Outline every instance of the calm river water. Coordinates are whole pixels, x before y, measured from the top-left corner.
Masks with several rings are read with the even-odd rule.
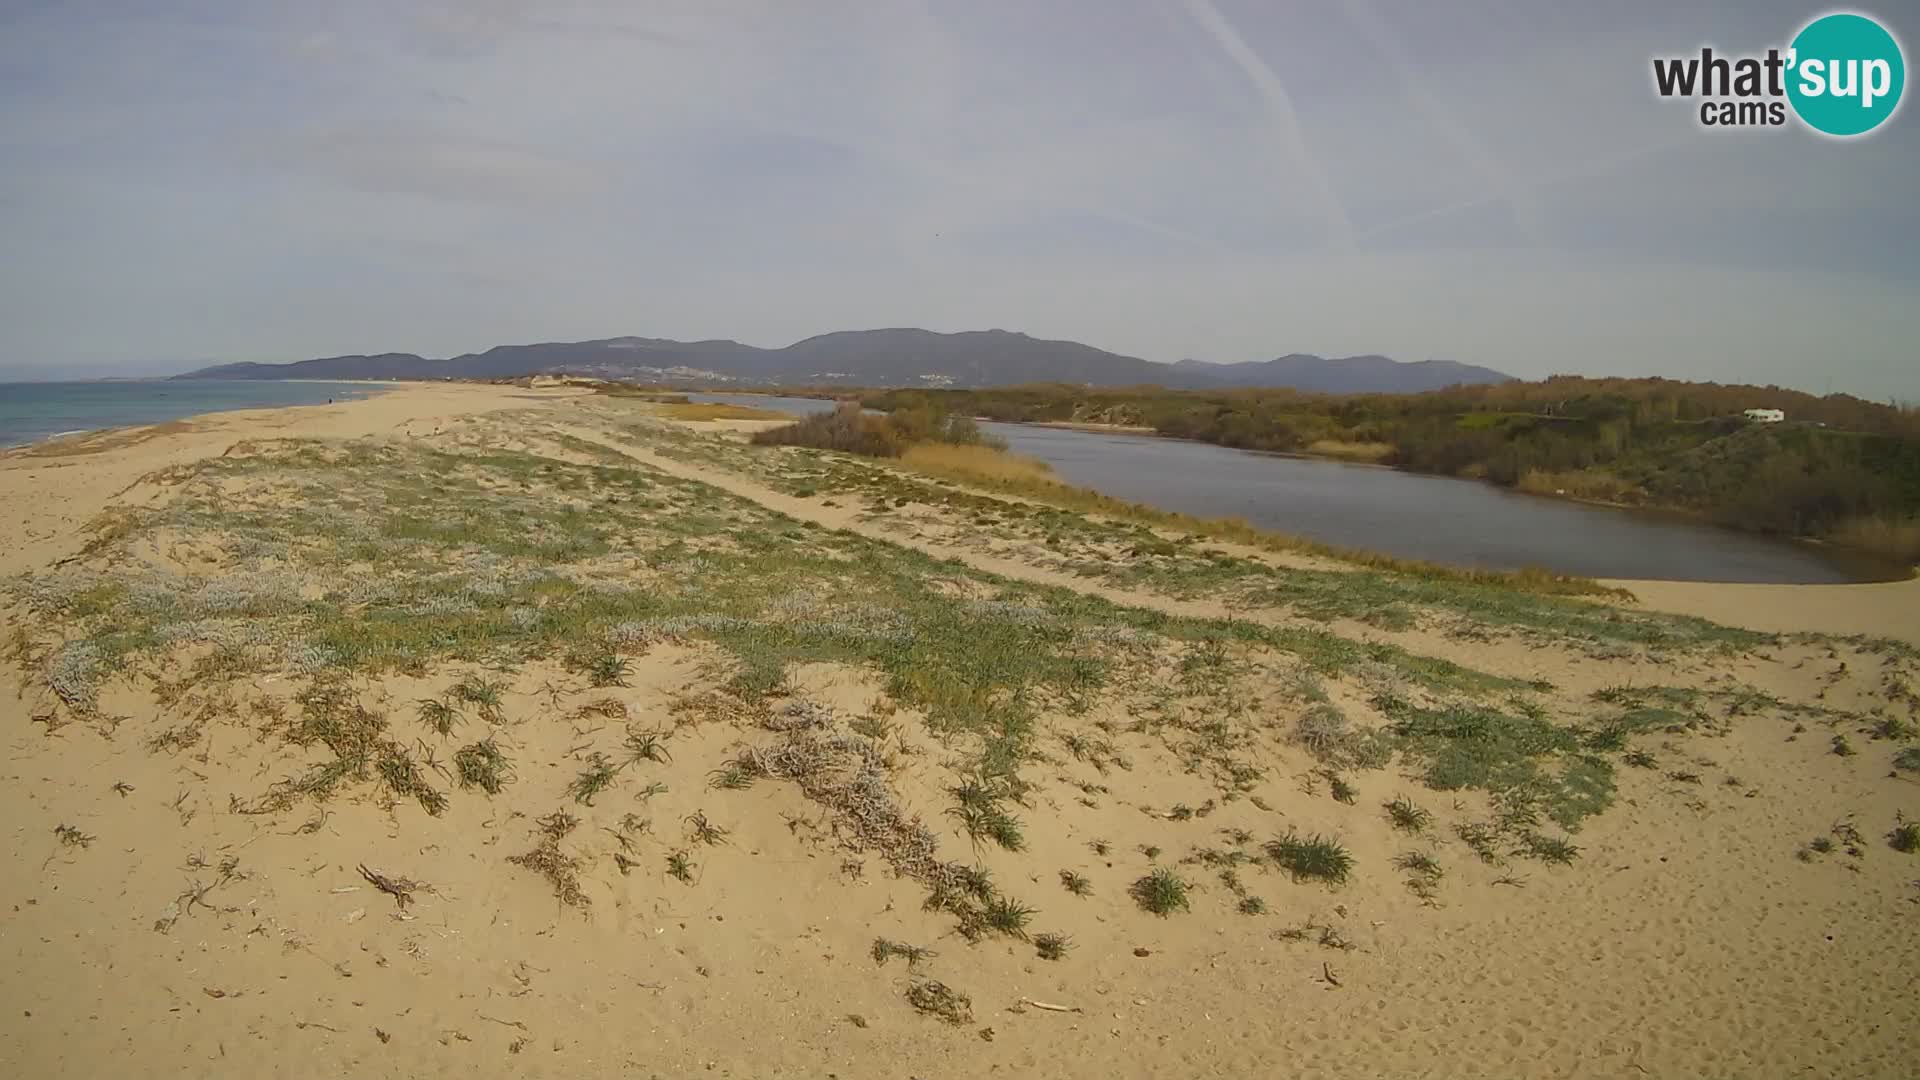
[[[1594,506],[1519,493],[1480,482],[1415,474],[1385,468],[1237,450],[1191,441],[1098,433],[1017,424],[985,423],[982,428],[1005,440],[1013,452],[1046,461],[1063,481],[1150,506],[1205,517],[1240,517],[1260,527],[1312,538],[1323,542],[1459,566],[1494,569],[1534,567],[1593,577],[1772,583],[1843,583],[1897,577],[1896,572],[1816,547],[1728,530],[1674,516]],[[831,408],[830,401],[757,395],[693,394],[695,400],[753,405],[797,413]]]

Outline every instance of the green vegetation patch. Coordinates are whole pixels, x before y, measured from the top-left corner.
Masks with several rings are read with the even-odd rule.
[[[1389,717],[1396,747],[1415,765],[1427,787],[1440,791],[1470,789],[1499,793],[1526,790],[1535,796],[1551,819],[1569,830],[1610,804],[1616,788],[1612,763],[1598,754],[1584,752],[1580,732],[1553,724],[1541,716],[1508,712],[1478,704],[1459,703],[1430,709],[1388,699],[1377,702]]]

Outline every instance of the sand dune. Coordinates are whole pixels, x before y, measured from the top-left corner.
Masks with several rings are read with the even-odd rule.
[[[1891,1077],[1911,1074],[1920,856],[1896,849],[1902,817],[1920,818],[1917,584],[1824,588],[1630,583],[1640,602],[1611,608],[1261,562],[1253,554],[969,493],[879,466],[746,448],[730,425],[669,424],[644,405],[565,391],[434,385],[326,407],[229,413],[0,455],[8,710],[0,710],[9,875],[0,889],[0,1071],[13,1076],[658,1075],[925,1077],[1008,1075]],[[1134,893],[1156,868],[1186,884],[1185,904],[1154,915]],[[1331,881],[1287,845],[1333,840],[1352,867]]]

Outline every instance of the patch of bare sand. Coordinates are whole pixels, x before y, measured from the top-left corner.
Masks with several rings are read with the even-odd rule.
[[[1836,634],[1882,636],[1920,645],[1920,578],[1898,582],[1839,585],[1785,585],[1623,580],[1605,582],[1632,591],[1646,609],[1701,617],[1723,624],[1771,632],[1820,632]]]
[[[904,804],[938,833],[944,856],[983,863],[1007,891],[1038,909],[1033,930],[1069,934],[1075,948],[1058,964],[1002,937],[969,946],[923,904],[926,888],[843,846],[831,814],[783,781],[716,790],[713,771],[772,732],[684,706],[716,681],[711,651],[662,643],[634,659],[628,686],[594,690],[556,664],[530,666],[509,680],[498,724],[469,715],[444,738],[419,722],[416,700],[445,692],[454,670],[357,686],[403,741],[446,768],[459,747],[491,735],[513,760],[513,782],[490,799],[422,766],[454,799],[443,817],[360,794],[267,816],[240,812],[259,792],[317,759],[262,736],[272,719],[250,709],[221,710],[190,745],[153,748],[177,721],[142,693],[113,695],[117,725],[31,723],[29,698],[0,709],[0,851],[17,870],[0,881],[0,1072],[15,1076],[684,1075],[883,1077],[1021,1075],[1907,1076],[1916,1022],[1915,863],[1881,838],[1897,813],[1918,811],[1911,782],[1887,780],[1886,742],[1848,758],[1828,752],[1826,728],[1801,732],[1783,718],[1729,724],[1725,736],[1654,735],[1657,769],[1622,769],[1618,804],[1576,835],[1582,856],[1572,869],[1485,867],[1444,833],[1427,840],[1394,832],[1374,808],[1403,793],[1450,818],[1449,797],[1393,770],[1352,774],[1356,805],[1336,803],[1299,755],[1267,761],[1259,799],[1223,803],[1160,741],[1133,732],[1125,702],[1101,702],[1085,717],[1048,713],[1022,854],[973,847],[948,813],[946,747],[911,710],[887,711],[878,681],[844,665],[808,665],[790,673],[798,697],[834,706],[840,727],[873,713]],[[174,433],[87,457],[72,474],[20,476],[0,461],[0,500],[38,533],[0,532],[8,570],[38,567],[79,547],[61,528],[126,499],[137,476],[265,435],[449,436],[461,412],[526,404],[526,391],[450,388],[375,421]],[[1291,828],[1338,836],[1357,858],[1355,881],[1335,890],[1241,867],[1242,883],[1269,911],[1252,917],[1209,865],[1179,861],[1243,828],[1261,842]],[[1850,707],[1874,700],[1863,670],[1835,672],[1833,658],[1792,651],[1683,674],[1732,676],[1801,701],[1835,694]],[[1675,681],[1656,661],[1599,662],[1510,645],[1435,641],[1487,667],[1538,671],[1573,688]],[[541,876],[506,859],[533,850],[556,807],[579,816],[560,843],[589,906],[566,907]],[[806,520],[862,531],[853,513],[637,452],[644,466],[695,477]],[[621,762],[629,730],[665,732],[669,757],[632,763],[588,806],[567,793],[595,752]],[[1159,920],[1135,908],[1125,889],[1153,865],[1171,866],[1193,883],[1192,910]],[[911,1011],[903,993],[914,978],[936,978],[972,996],[972,1022],[954,1028]],[[1446,869],[1434,908],[1409,893],[1390,860],[1409,849],[1433,852]],[[1111,734],[1129,763],[1103,771],[1060,748],[1066,732]],[[1858,823],[1867,850],[1798,859],[1794,851],[1846,820]],[[968,562],[1002,574],[1086,591],[1086,581],[976,554]],[[935,949],[919,969],[869,956],[875,936]],[[421,884],[405,906],[371,886],[360,866]],[[1121,602],[1200,615],[1219,607],[1103,591]],[[36,485],[55,479],[81,493],[44,512]],[[292,682],[267,675],[246,693],[288,704]],[[695,814],[727,830],[713,845],[693,835]],[[1085,875],[1091,896],[1063,890],[1058,870]],[[687,882],[667,874],[672,853],[688,854]]]

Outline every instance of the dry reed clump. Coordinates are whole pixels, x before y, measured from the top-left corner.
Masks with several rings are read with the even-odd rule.
[[[1609,472],[1591,469],[1559,472],[1529,469],[1522,472],[1515,485],[1520,490],[1538,494],[1560,495],[1580,499],[1612,503],[1635,503],[1644,499],[1644,492],[1634,483]]]
[[[307,748],[319,745],[332,753],[332,760],[322,762],[300,775],[274,785],[253,807],[252,813],[286,809],[301,797],[323,801],[335,794],[343,783],[377,777],[394,797],[415,799],[431,816],[443,813],[449,803],[446,795],[432,787],[409,751],[387,735],[387,716],[367,709],[349,687],[339,680],[315,682],[295,696],[301,714],[284,722],[283,735],[295,746]]]
[[[1040,460],[1011,453],[991,446],[974,444],[921,443],[908,448],[899,459],[901,465],[909,469],[942,478],[992,483],[1009,481],[1054,482],[1051,467]]]
[[[801,446],[854,453],[874,457],[897,457],[905,448],[905,443],[886,418],[865,415],[857,402],[843,402],[834,411],[811,414],[791,424],[755,433],[750,440],[756,445]]]
[[[1906,566],[1920,565],[1920,517],[1898,520],[1882,515],[1849,519],[1839,524],[1828,533],[1827,539],[1833,543],[1858,550]]]
[[[855,849],[878,851],[901,874],[930,882],[942,878],[944,869],[936,858],[937,838],[917,817],[910,817],[900,807],[889,787],[879,751],[866,739],[848,735],[818,735],[804,729],[790,732],[778,742],[745,750],[735,760],[734,767],[747,775],[795,781],[809,798],[834,811],[848,834],[844,842]]]
[[[970,1023],[973,1019],[970,996],[954,989],[937,980],[916,980],[909,985],[906,996],[911,1006],[917,1010],[939,1018],[950,1024],[959,1025]]]
[[[1367,462],[1380,462],[1393,455],[1395,448],[1391,443],[1364,441],[1347,441],[1331,439],[1321,439],[1311,443],[1305,448],[1309,454]]]
[[[762,722],[764,727],[777,732],[790,732],[814,728],[831,727],[835,714],[830,706],[806,700],[796,700],[789,703],[780,710],[765,717]]]
[[[508,861],[537,873],[548,880],[561,904],[582,909],[591,906],[591,900],[581,888],[578,876],[578,860],[560,851],[559,842],[576,828],[580,820],[564,811],[557,811],[546,817],[537,819],[541,827],[542,840],[534,848],[522,854],[508,857]]]

